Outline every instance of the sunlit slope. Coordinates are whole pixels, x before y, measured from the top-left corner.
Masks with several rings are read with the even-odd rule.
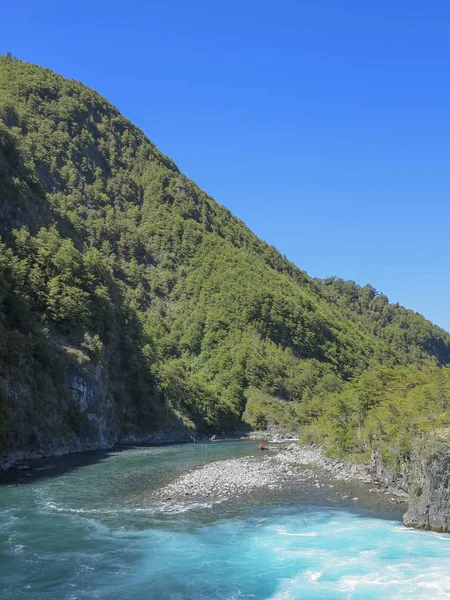
[[[249,231],[245,225],[196,186],[133,125],[95,91],[43,68],[0,56],[0,387],[1,440],[4,447],[34,449],[52,441],[96,439],[101,422],[107,443],[124,433],[140,433],[177,426],[210,430],[228,430],[239,425],[249,393],[286,401],[291,416],[310,397],[340,391],[343,381],[373,365],[418,364],[431,357],[442,363],[450,361],[450,335],[413,312],[391,304],[368,285],[364,288],[338,280],[319,281],[309,277]]]

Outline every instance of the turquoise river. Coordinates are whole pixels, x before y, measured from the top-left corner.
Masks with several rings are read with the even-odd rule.
[[[250,498],[224,501],[219,504],[180,502],[169,506],[151,499],[152,491],[190,469],[213,460],[258,454],[254,442],[212,442],[195,444],[129,448],[37,461],[28,469],[2,474],[0,489],[0,598],[18,600],[78,600],[87,599],[126,600],[254,599],[261,600],[450,598],[450,536],[405,529],[401,524],[401,508],[367,489],[371,486],[325,481],[324,485],[300,484],[290,489],[253,494]]]

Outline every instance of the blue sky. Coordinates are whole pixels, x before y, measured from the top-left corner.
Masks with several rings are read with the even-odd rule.
[[[450,330],[449,228],[450,224],[450,44],[448,33],[450,5],[447,1],[389,0],[301,0],[208,2],[204,0],[67,2],[16,0],[3,6],[0,52],[8,52],[80,80],[102,93],[138,126],[198,184],[247,223],[252,230],[313,276],[337,275],[364,284],[368,282],[397,301]]]

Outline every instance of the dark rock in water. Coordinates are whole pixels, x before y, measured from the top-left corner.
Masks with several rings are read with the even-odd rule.
[[[418,463],[412,478],[409,507],[403,518],[404,525],[411,527],[450,533],[450,455],[437,458],[431,463]]]

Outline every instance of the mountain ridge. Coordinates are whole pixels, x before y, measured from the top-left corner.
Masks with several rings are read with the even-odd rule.
[[[4,341],[0,350],[0,435],[3,452],[51,452],[111,445],[123,436],[151,434],[163,429],[197,432],[227,431],[242,425],[242,417],[254,426],[248,406],[271,406],[278,420],[300,425],[303,403],[341,391],[346,382],[377,366],[424,365],[431,359],[440,364],[450,362],[450,335],[414,312],[392,304],[371,286],[361,287],[347,280],[311,278],[268,244],[260,240],[243,223],[196,186],[146,136],[94,90],[42,67],[0,56],[0,290],[0,332]]]

